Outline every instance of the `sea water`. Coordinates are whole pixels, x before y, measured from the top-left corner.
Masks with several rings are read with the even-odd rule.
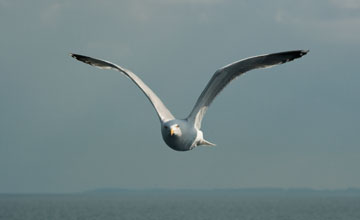
[[[246,195],[227,192],[204,192],[200,193],[194,192],[127,192],[129,193],[103,194],[43,195],[0,195],[0,220],[90,220],[137,219],[158,220],[179,219],[205,219],[209,220],[230,219],[255,220],[261,219],[270,220],[360,220],[360,197],[344,196],[310,196],[292,195],[288,196],[280,195]]]

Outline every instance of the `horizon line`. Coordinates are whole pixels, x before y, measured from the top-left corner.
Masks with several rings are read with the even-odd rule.
[[[301,187],[250,187],[228,188],[171,188],[161,187],[157,188],[153,187],[145,188],[133,188],[111,187],[103,187],[99,188],[95,188],[81,191],[67,192],[0,192],[0,195],[57,195],[96,194],[120,193],[123,192],[181,192],[179,191],[186,192],[186,191],[193,192],[201,192],[232,191],[236,191],[246,193],[264,193],[268,192],[290,193],[294,192],[323,193],[346,193],[353,192],[360,193],[360,187],[334,188],[323,188]]]

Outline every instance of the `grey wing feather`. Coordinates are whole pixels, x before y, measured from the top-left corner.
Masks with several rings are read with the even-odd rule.
[[[128,70],[110,62],[85,56],[76,54],[70,54],[72,57],[80,61],[99,68],[102,69],[113,69],[121,72],[131,79],[143,92],[148,98],[155,109],[158,115],[158,116],[161,121],[166,121],[174,119],[174,117],[171,113],[156,94],[142,81],[139,77],[129,70]]]
[[[244,73],[253,69],[262,68],[268,68],[273,66],[291,61],[297,58],[299,58],[308,53],[308,50],[298,50],[294,51],[290,51],[251,57],[232,63],[216,71],[201,94],[196,103],[193,109],[189,115],[187,119],[193,123],[196,128],[200,129],[202,119],[207,109],[212,102],[219,93],[234,79]]]

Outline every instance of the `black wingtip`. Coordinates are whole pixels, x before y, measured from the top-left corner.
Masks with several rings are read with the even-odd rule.
[[[89,57],[78,54],[69,53],[70,56],[77,60],[91,65],[92,64],[88,62],[87,59],[92,59]]]
[[[78,59],[79,55],[80,57],[81,55],[70,53],[69,54],[70,56],[76,59]]]
[[[306,55],[309,51],[310,50],[301,50],[300,52],[300,56],[302,56]]]

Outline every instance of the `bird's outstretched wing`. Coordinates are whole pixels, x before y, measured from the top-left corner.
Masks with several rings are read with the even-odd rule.
[[[171,113],[156,94],[142,81],[139,77],[129,70],[128,70],[110,62],[85,56],[76,54],[71,54],[69,55],[78,60],[101,69],[111,69],[116,70],[121,72],[131,79],[143,92],[148,98],[155,109],[161,121],[166,121],[174,119],[174,117]]]
[[[299,58],[308,53],[308,50],[298,50],[294,51],[289,51],[251,57],[232,63],[216,71],[201,94],[196,103],[193,109],[189,115],[187,119],[194,124],[196,128],[200,129],[202,119],[207,109],[212,102],[215,98],[222,90],[225,86],[238,76],[244,73],[253,69],[262,68],[268,68],[273,66],[291,61],[297,58]]]

